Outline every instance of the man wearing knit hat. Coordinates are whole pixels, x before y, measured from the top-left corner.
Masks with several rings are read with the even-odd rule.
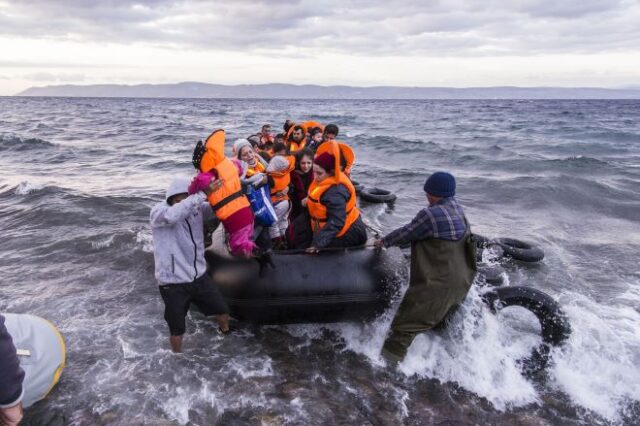
[[[382,355],[389,363],[396,364],[404,359],[408,349],[416,335],[432,328],[442,321],[450,310],[463,301],[474,279],[476,270],[475,245],[471,239],[470,228],[462,208],[455,199],[456,182],[453,176],[446,172],[435,172],[425,181],[424,189],[429,205],[418,213],[410,223],[390,233],[375,243],[377,248],[411,245],[411,261],[409,286],[391,325],[391,329],[383,346]]]

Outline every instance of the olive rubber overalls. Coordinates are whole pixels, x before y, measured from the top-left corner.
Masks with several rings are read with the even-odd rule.
[[[440,323],[450,310],[463,301],[473,281],[476,271],[476,251],[475,244],[471,239],[470,228],[465,218],[466,234],[459,241],[454,241],[430,238],[412,243],[411,252],[410,283],[392,323],[390,332],[383,346],[382,354],[387,360],[395,363],[404,359],[408,349],[417,334],[433,328]]]

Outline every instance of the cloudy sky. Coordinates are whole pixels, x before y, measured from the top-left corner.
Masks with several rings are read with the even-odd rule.
[[[131,84],[194,81],[226,84],[269,83],[426,86],[553,86],[640,87],[640,0],[449,0],[399,1],[327,0],[214,1],[204,0],[59,0],[0,0],[0,95],[11,95],[33,85],[115,83]]]

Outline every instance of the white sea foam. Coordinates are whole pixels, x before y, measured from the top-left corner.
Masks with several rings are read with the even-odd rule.
[[[491,313],[480,297],[480,289],[475,285],[445,331],[420,334],[416,337],[405,359],[398,367],[405,375],[439,379],[444,382],[454,382],[488,400],[499,410],[540,402],[540,396],[532,381],[521,373],[517,361],[528,355],[533,348],[540,343],[539,326],[534,315],[523,308],[516,307],[505,309],[497,315]],[[629,401],[640,400],[640,337],[640,313],[629,307],[606,307],[582,297],[581,303],[562,304],[572,325],[572,334],[565,347],[552,349],[552,361],[549,371],[552,380],[549,386],[562,390],[577,404],[615,422],[620,420],[621,415]],[[345,339],[346,349],[365,355],[374,365],[383,365],[379,354],[392,318],[391,311],[374,322],[366,325],[342,324],[335,326],[336,331]]]
[[[92,241],[91,244],[94,249],[100,249],[109,247],[113,244],[114,240],[114,235],[112,235],[104,239],[96,241]]]
[[[200,387],[199,392],[194,392],[192,388],[178,387],[166,398],[162,404],[162,408],[167,417],[178,422],[179,424],[184,425],[188,423],[190,419],[189,412],[195,401],[202,402],[209,406],[216,407],[220,406],[216,393],[212,391],[207,383],[203,383]]]
[[[417,336],[406,357],[399,367],[403,373],[423,377],[436,378],[444,382],[456,382],[466,389],[486,398],[498,409],[503,410],[509,407],[525,405],[539,401],[533,385],[521,372],[517,364],[517,360],[529,353],[538,338],[532,335],[521,338],[522,332],[516,332],[497,317],[493,315],[480,299],[478,289],[474,287],[446,330],[441,333],[427,333]]]
[[[271,359],[267,357],[255,358],[244,357],[239,361],[235,359],[231,359],[227,367],[230,371],[234,371],[240,375],[244,379],[258,377],[268,377],[273,376],[274,372],[273,371]]]
[[[136,242],[141,245],[141,249],[145,252],[149,253],[153,253],[153,241],[152,237],[151,232],[148,228],[143,228],[137,232],[136,237]]]
[[[575,302],[564,306],[572,325],[572,333],[565,348],[554,351],[555,366],[551,370],[556,386],[568,394],[575,403],[594,411],[606,418],[618,422],[626,405],[631,400],[640,401],[640,328],[640,313],[627,306],[606,306],[594,302],[582,296],[575,296]]]
[[[532,334],[521,338],[522,330],[517,331],[503,324],[505,320],[491,314],[480,298],[479,290],[474,285],[466,300],[454,317],[449,327],[444,332],[425,333],[416,337],[405,359],[399,366],[400,371],[409,376],[416,375],[421,377],[436,378],[444,382],[456,382],[468,390],[486,398],[497,408],[503,410],[509,407],[526,405],[539,400],[533,385],[520,371],[517,361],[528,353],[539,340],[538,336]],[[363,354],[374,364],[380,365],[384,364],[379,355],[393,316],[391,310],[371,324],[360,326],[349,324],[341,324],[338,330],[345,340],[347,349]],[[525,319],[535,322],[535,317]],[[403,403],[406,398],[401,398]]]
[[[41,184],[31,183],[27,181],[23,181],[16,187],[15,191],[15,195],[26,195],[33,192],[40,190],[44,188],[44,185]]]

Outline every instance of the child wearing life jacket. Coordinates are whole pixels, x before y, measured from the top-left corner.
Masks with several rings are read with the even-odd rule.
[[[288,217],[291,206],[288,193],[291,180],[290,174],[293,170],[295,166],[295,158],[291,156],[276,155],[271,160],[266,170],[271,191],[271,199],[277,218],[276,223],[269,228],[269,234],[274,244],[275,248],[281,248],[284,243],[284,238],[288,225]]]
[[[266,172],[266,168],[269,163],[256,153],[255,149],[249,141],[244,139],[240,139],[233,144],[233,152],[237,159],[246,163],[246,171],[241,179],[242,186],[245,186],[252,183],[256,187],[267,183]]]
[[[323,141],[323,133],[320,127],[313,127],[309,132],[309,139],[310,137],[309,143],[305,146],[308,148],[312,150],[315,152],[319,146]]]
[[[229,244],[232,255],[247,258],[251,257],[256,249],[256,245],[252,240],[254,218],[249,202],[243,192],[239,177],[244,173],[240,160],[230,160],[224,156],[224,149],[225,135],[224,130],[220,129],[213,132],[204,143],[198,142],[193,154],[193,164],[200,172],[194,179],[189,187],[189,194],[195,193],[208,186],[212,180],[217,179],[221,180],[221,186],[209,194],[208,199],[216,216],[222,223],[229,236]]]

